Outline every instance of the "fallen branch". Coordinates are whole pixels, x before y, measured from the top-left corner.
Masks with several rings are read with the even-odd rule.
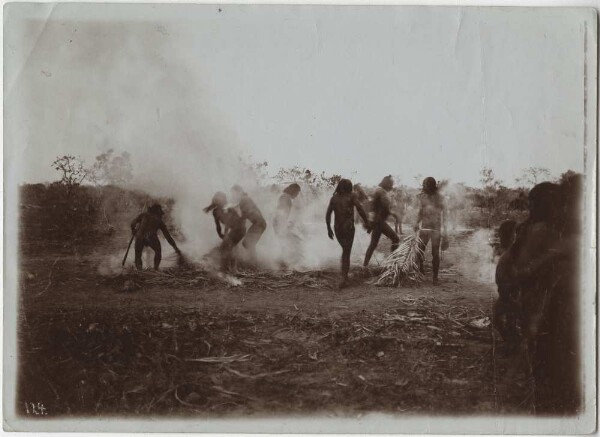
[[[36,295],[36,297],[38,297],[45,293],[49,288],[51,285],[52,281],[53,269],[54,267],[57,263],[60,258],[56,258],[56,259],[52,265],[50,271],[48,278],[48,283],[45,288],[41,292]]]
[[[200,406],[192,404],[185,401],[178,397],[178,386],[175,390],[174,395],[175,399],[181,404],[189,408],[193,408],[195,411],[199,412],[201,411],[197,409]]]
[[[214,357],[192,358],[185,359],[185,361],[190,362],[197,362],[213,364],[217,364],[230,363],[238,361],[247,361],[251,355],[232,355],[234,356]]]
[[[232,396],[236,396],[250,400],[255,401],[260,401],[260,399],[252,397],[235,392],[227,390],[222,387],[218,386],[214,385],[216,386],[212,386],[212,388],[222,393]]]
[[[227,367],[224,369],[235,375],[244,378],[255,379],[282,374],[290,372],[290,370],[284,370],[273,372],[267,372],[254,375],[249,375],[229,368]]]

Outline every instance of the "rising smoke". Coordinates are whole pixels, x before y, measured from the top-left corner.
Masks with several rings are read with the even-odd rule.
[[[255,175],[239,158],[245,151],[236,135],[233,122],[220,116],[215,104],[216,96],[208,94],[203,87],[204,78],[196,76],[186,68],[187,62],[168,41],[169,28],[152,23],[129,24],[125,26],[101,24],[90,22],[54,29],[68,37],[77,28],[77,45],[72,46],[69,53],[60,53],[60,65],[75,65],[84,71],[85,83],[74,83],[72,78],[55,74],[54,80],[63,81],[63,87],[72,93],[69,103],[74,114],[86,114],[87,123],[83,120],[71,130],[75,141],[87,135],[87,140],[101,145],[101,151],[111,148],[130,153],[134,178],[125,188],[143,191],[154,197],[175,199],[171,217],[186,239],[179,246],[191,260],[198,261],[221,242],[216,233],[212,216],[202,211],[216,191],[224,191],[229,197],[232,185],[239,184],[251,195],[267,220],[268,227],[257,248],[260,260],[265,266],[276,267],[287,252],[297,255],[289,266],[293,268],[312,268],[337,262],[339,255],[338,243],[327,239],[324,217],[330,193],[311,194],[304,192],[296,201],[291,217],[300,242],[290,249],[275,237],[271,224],[281,189],[275,190],[260,185]],[[103,264],[102,270],[113,271],[120,267],[121,257],[115,256]],[[164,267],[173,263],[172,249],[163,243]],[[119,227],[127,228],[129,223],[113,223]],[[145,259],[145,265],[151,265],[151,259]],[[244,257],[244,251],[240,246],[240,257]]]
[[[60,150],[59,145],[84,151],[93,156],[112,148],[130,153],[134,171],[132,181],[125,187],[145,192],[153,196],[174,199],[173,218],[186,240],[180,246],[191,259],[198,261],[221,242],[215,231],[212,216],[203,213],[202,208],[209,204],[215,191],[228,192],[232,184],[239,184],[252,196],[267,220],[268,228],[257,248],[260,259],[265,266],[277,267],[282,256],[293,251],[295,260],[286,260],[290,267],[300,269],[338,265],[340,250],[337,242],[327,239],[324,217],[331,191],[325,190],[315,194],[305,188],[295,204],[291,217],[299,243],[290,248],[277,239],[272,228],[272,219],[282,187],[275,191],[263,185],[238,157],[248,154],[243,140],[236,135],[234,121],[218,113],[218,96],[208,92],[210,78],[199,75],[188,68],[190,52],[174,46],[169,37],[169,32],[178,32],[165,24],[142,22],[76,22],[50,20],[44,30],[59,35],[58,40],[73,41],[57,48],[47,47],[42,39],[34,50],[54,50],[55,56],[52,65],[37,65],[31,68],[25,99],[29,108],[35,108],[40,96],[56,102],[57,106],[69,108],[69,117],[65,120],[52,113],[40,118],[42,125],[28,131],[25,143],[48,143]],[[364,255],[369,236],[358,226],[353,253],[355,260]],[[110,266],[120,267],[120,256],[110,260]],[[165,244],[165,266],[169,263],[170,248]],[[112,223],[118,227],[127,228],[128,223]],[[39,75],[40,70],[52,75]]]

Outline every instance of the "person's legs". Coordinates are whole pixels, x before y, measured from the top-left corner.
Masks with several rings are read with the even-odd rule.
[[[436,284],[438,283],[438,277],[440,261],[440,251],[441,235],[439,231],[431,231],[432,255],[433,279],[433,283]]]
[[[233,230],[230,232],[230,236],[232,244],[232,248],[236,246],[239,242],[243,240],[246,235],[246,233],[245,229],[241,228],[242,229],[237,229]]]
[[[507,342],[510,336],[509,331],[508,307],[505,301],[501,296],[494,302],[493,309],[493,326],[500,334],[503,340]]]
[[[581,383],[579,375],[580,357],[578,337],[577,306],[577,288],[573,287],[574,281],[564,280],[573,274],[572,269],[564,269],[560,270],[564,278],[557,283],[551,294],[547,309],[547,327],[544,331],[548,333],[549,349],[546,357],[553,396],[559,400],[556,413],[564,414],[575,414],[580,406],[580,389]]]
[[[254,227],[253,223],[248,229],[247,234],[243,241],[242,242],[243,247],[249,252],[251,252],[254,244],[253,233],[253,225]]]
[[[342,280],[340,285],[340,289],[341,288],[347,285],[348,277],[350,266],[350,259],[354,236],[355,232],[353,227],[351,230],[346,230],[341,233],[336,230],[336,234],[338,241],[342,247],[341,266],[341,270]]]
[[[229,265],[231,260],[232,252],[234,245],[235,245],[232,240],[231,236],[231,232],[228,232],[224,237],[220,246],[221,266],[221,270],[225,272],[229,269]]]
[[[393,252],[398,248],[400,240],[398,236],[394,231],[389,225],[387,222],[382,224],[382,228],[381,230],[384,235],[390,239],[392,243],[391,246],[391,251]]]
[[[534,396],[533,401],[536,413],[543,414],[554,414],[558,413],[557,408],[560,403],[560,395],[558,396],[553,387],[550,369],[550,365],[551,357],[549,356],[551,339],[548,335],[544,335],[537,338],[534,342],[535,346],[532,351],[532,362],[534,382]]]
[[[262,224],[257,222],[252,224],[248,230],[242,244],[249,254],[252,261],[255,261],[257,256],[256,253],[256,246],[263,233],[266,227],[260,225]]]
[[[161,262],[162,255],[161,250],[161,245],[159,240],[157,236],[155,235],[149,239],[149,246],[153,249],[155,254],[154,257],[154,269],[157,271]]]
[[[364,262],[363,266],[367,267],[374,252],[377,246],[382,232],[381,230],[381,226],[378,222],[376,225],[375,223],[371,232],[371,241],[367,249],[365,256]]]
[[[517,351],[520,340],[519,326],[519,320],[521,316],[517,299],[512,296],[519,293],[515,289],[516,285],[509,282],[498,282],[498,290],[499,297],[494,307],[493,317],[494,326],[500,333],[504,341],[507,343],[509,351]]]
[[[351,240],[350,242],[346,242],[342,249],[342,257],[341,261],[342,273],[342,282],[344,285],[347,283],[348,279],[350,264],[350,259],[352,244]]]
[[[135,243],[134,249],[135,251],[135,265],[137,270],[142,270],[142,255],[145,244],[144,240],[141,238],[136,238]]]
[[[430,231],[422,230],[420,230],[419,233],[420,244],[419,244],[422,254],[419,258],[419,268],[421,273],[424,274],[424,258],[425,250],[429,241],[430,237]]]
[[[246,235],[246,231],[245,228],[241,228],[237,229],[234,229],[229,232],[230,246],[228,253],[229,260],[228,261],[234,269],[237,269],[237,263],[235,258],[233,255],[233,251],[235,247],[243,240]]]

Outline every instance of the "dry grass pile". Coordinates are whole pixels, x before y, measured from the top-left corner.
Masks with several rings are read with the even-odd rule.
[[[184,268],[180,267],[164,268],[160,270],[147,269],[140,271],[131,268],[122,273],[104,278],[104,283],[123,292],[132,292],[141,289],[154,287],[183,288],[205,288],[209,286],[217,284],[217,278],[215,274],[201,268],[187,266]]]
[[[245,287],[256,289],[264,289],[274,291],[285,289],[303,287],[314,289],[333,289],[333,284],[337,276],[336,272],[322,270],[306,271],[261,271],[247,270],[237,272],[237,277],[240,278]]]
[[[408,283],[417,283],[423,281],[423,276],[419,268],[419,260],[423,255],[423,251],[421,247],[421,239],[416,235],[405,237],[399,247],[386,258],[383,263],[383,270],[378,279],[375,285],[390,286],[399,286]]]
[[[150,287],[183,288],[195,289],[221,286],[239,287],[245,290],[264,290],[277,291],[292,288],[304,287],[314,289],[332,289],[336,276],[335,272],[317,270],[313,271],[262,271],[251,269],[239,270],[228,273],[219,272],[197,264],[188,263],[175,267],[165,268],[158,271],[151,269],[139,271],[131,269],[124,273],[107,278],[105,282],[118,289],[118,291],[129,292]]]

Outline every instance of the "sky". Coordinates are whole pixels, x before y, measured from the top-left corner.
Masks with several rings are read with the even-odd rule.
[[[386,174],[397,175],[400,183],[414,185],[418,177],[429,176],[478,186],[481,167],[488,166],[509,186],[527,166],[547,167],[553,175],[584,168],[584,26],[594,26],[588,9],[406,7],[177,5],[139,4],[11,4],[5,5],[5,174],[21,183],[53,181],[59,175],[49,166],[57,155],[74,154],[92,164],[94,157],[110,148],[131,153],[136,177],[140,184],[154,184],[166,193],[206,178],[216,187],[234,182],[240,168],[234,163],[240,156],[268,162],[271,171],[296,165],[352,178],[356,181],[374,185]]]

